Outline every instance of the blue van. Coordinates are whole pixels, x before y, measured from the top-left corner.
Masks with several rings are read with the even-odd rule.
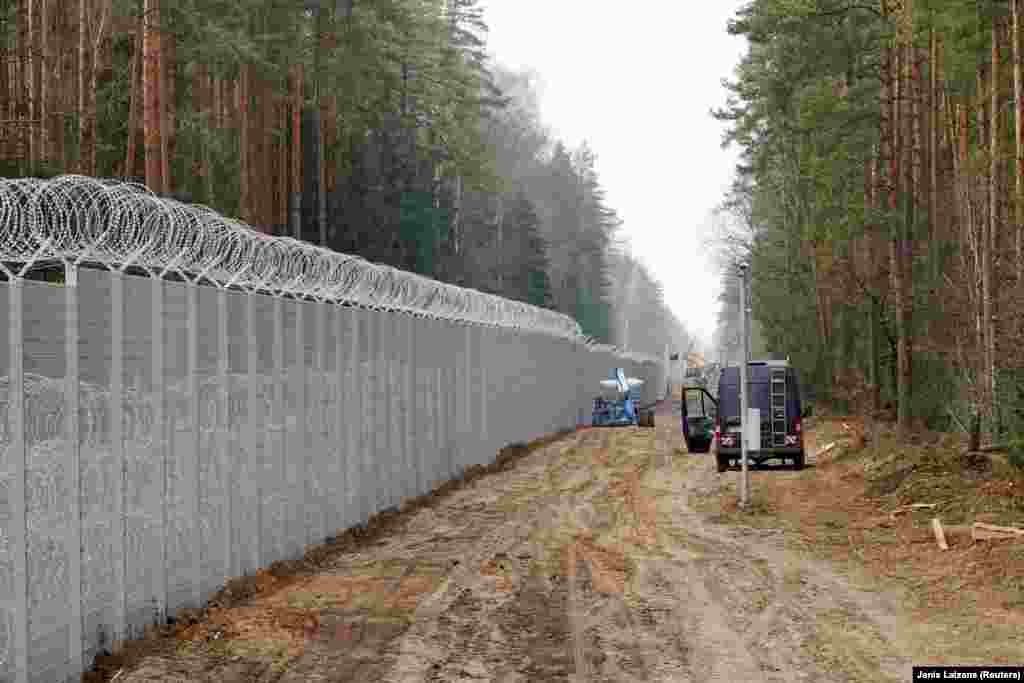
[[[790,461],[796,469],[803,469],[805,464],[804,440],[801,427],[802,411],[800,389],[796,370],[786,361],[749,361],[748,407],[759,409],[761,418],[760,441],[757,448],[748,450],[748,462],[756,465],[775,458],[783,463]],[[716,456],[719,473],[725,471],[734,461],[738,464],[741,458],[740,437],[740,378],[739,367],[727,367],[720,370],[717,406],[718,417],[713,438],[719,443]]]

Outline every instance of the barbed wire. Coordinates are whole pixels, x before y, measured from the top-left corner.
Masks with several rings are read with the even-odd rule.
[[[191,281],[202,281],[221,286],[406,313],[448,321],[537,332],[581,343],[595,351],[607,351],[636,362],[658,361],[654,357],[600,344],[585,336],[576,320],[564,314],[467,288],[463,288],[289,238],[266,235],[237,220],[224,217],[208,207],[159,197],[141,184],[67,174],[50,179],[0,179],[0,269],[4,262],[24,268],[47,262],[98,264],[110,269],[141,268],[155,278],[173,274]]]

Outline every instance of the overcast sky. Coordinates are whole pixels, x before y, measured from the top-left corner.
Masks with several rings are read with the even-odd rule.
[[[630,4],[580,0],[481,0],[489,28],[488,47],[498,62],[515,69],[531,68],[541,76],[541,117],[557,136],[573,147],[585,138],[597,155],[597,171],[607,194],[607,204],[618,212],[634,252],[663,284],[668,305],[690,330],[709,342],[714,328],[719,278],[700,244],[711,213],[732,181],[736,152],[719,148],[724,127],[709,116],[709,109],[723,105],[727,97],[720,80],[730,77],[745,47],[744,39],[730,37],[725,31],[727,21],[746,0],[657,0]]]

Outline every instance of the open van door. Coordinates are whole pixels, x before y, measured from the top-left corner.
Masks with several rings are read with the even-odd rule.
[[[704,453],[709,452],[713,438],[715,421],[718,415],[718,402],[707,390],[701,387],[684,387],[682,399],[682,428],[687,449],[691,453]]]

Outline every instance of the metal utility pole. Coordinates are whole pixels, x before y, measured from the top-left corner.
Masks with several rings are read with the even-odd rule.
[[[747,285],[749,272],[746,265],[742,264],[740,268],[740,327],[742,343],[742,356],[740,366],[740,388],[741,400],[740,413],[742,478],[740,486],[741,496],[740,505],[741,509],[747,509],[749,504],[750,484],[749,476],[748,453],[750,445],[748,441],[748,413],[749,347],[749,310],[747,300]]]

